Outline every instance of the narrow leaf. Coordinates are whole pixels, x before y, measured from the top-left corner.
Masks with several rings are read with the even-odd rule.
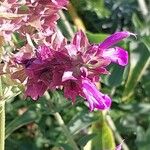
[[[145,71],[150,64],[150,54],[146,45],[142,43],[140,43],[138,47],[133,50],[130,55],[130,66],[128,78],[127,80],[123,94],[123,99],[121,100],[125,101],[130,99],[129,98],[133,95],[134,91],[134,89],[139,81],[141,80],[141,78],[143,75]]]
[[[11,122],[6,126],[6,138],[16,130],[23,126],[35,121],[37,117],[37,114],[33,111],[28,111],[23,114],[24,115],[19,116]]]

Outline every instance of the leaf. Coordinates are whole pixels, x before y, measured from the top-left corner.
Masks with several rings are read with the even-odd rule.
[[[134,25],[134,26],[136,29],[140,29],[143,28],[143,25],[141,21],[136,14],[133,14],[132,21]]]
[[[131,52],[130,57],[130,66],[129,73],[126,84],[124,89],[123,96],[122,100],[124,101],[129,100],[129,98],[133,95],[134,91],[134,89],[139,81],[141,80],[141,78],[146,70],[150,63],[150,54],[146,45],[142,43],[140,43],[137,48],[136,48]]]
[[[99,43],[103,41],[107,36],[108,38],[108,34],[101,33],[97,34],[98,33],[92,33],[88,31],[89,32],[86,32],[88,38],[91,43]]]
[[[150,136],[150,125],[149,127],[146,132],[146,134],[143,128],[138,128],[138,133],[137,131],[138,135],[137,133],[137,140],[136,138],[137,142],[136,140],[138,146],[138,150],[148,150],[150,146],[149,140]],[[139,135],[140,134],[142,135]]]
[[[111,150],[115,149],[115,142],[114,137],[112,131],[106,121],[102,113],[100,114],[101,116],[99,117],[103,118],[101,120],[92,125],[92,133],[98,134],[96,135],[98,136],[95,136],[92,140],[92,150]]]
[[[64,150],[73,150],[73,149],[70,145],[63,143],[61,143],[60,146],[62,147],[63,147]],[[59,147],[60,148],[52,149],[53,150],[61,150],[61,148]]]
[[[150,67],[145,73],[142,79],[141,80],[142,88],[143,88],[145,93],[148,98],[150,97]]]
[[[79,139],[78,141],[78,145],[81,145],[79,146],[84,147],[88,142],[89,141],[95,137],[97,135],[95,134],[90,134],[85,136],[84,136]]]
[[[105,17],[106,17],[110,14],[109,10],[105,8],[104,1],[105,0],[94,0],[90,1],[87,1],[87,9],[90,10],[95,11],[98,16],[102,18]]]
[[[23,115],[19,116],[11,122],[6,126],[6,138],[16,130],[23,126],[35,121],[37,119],[38,115],[37,116],[36,112],[32,111],[28,110],[30,111],[25,112]]]
[[[141,40],[147,47],[150,53],[150,36],[143,36],[141,39]]]
[[[76,8],[76,9],[80,9],[82,11],[88,11],[95,12],[97,15],[98,16],[101,18],[103,18],[109,16],[110,14],[109,10],[105,7],[104,0],[94,0],[90,1],[84,0],[80,1],[76,0],[71,0],[71,1]]]
[[[88,113],[88,111],[84,111],[86,110],[82,111],[75,115],[76,116],[72,118],[68,125],[68,127],[73,135],[74,134],[75,134],[79,132],[83,129],[90,125],[95,121],[97,120],[97,117],[93,116],[93,115],[92,113]]]
[[[150,29],[149,22],[144,21],[146,20],[141,20],[135,13],[132,18],[132,21],[135,28],[137,34],[142,36],[147,35],[149,39],[150,32]]]
[[[102,82],[104,82],[107,86],[112,87],[116,87],[120,85],[121,85],[122,81],[123,81],[123,77],[124,71],[125,68],[122,67],[118,65],[114,64],[108,67],[111,69],[108,69],[111,74],[106,76],[102,76]]]
[[[15,46],[17,46],[19,48],[25,45],[25,40],[21,39],[20,35],[18,35],[20,34],[16,32],[12,34],[12,41],[14,42]]]

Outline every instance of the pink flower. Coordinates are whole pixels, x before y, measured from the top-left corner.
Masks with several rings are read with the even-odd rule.
[[[117,146],[115,150],[121,150],[122,146],[122,144],[121,144]]]
[[[110,47],[119,42],[125,38],[130,37],[128,36],[133,35],[135,34],[125,31],[121,32],[117,32],[108,37],[108,38],[101,43],[99,45],[98,50],[99,48],[97,55],[99,55],[103,57],[105,59],[107,59],[122,66],[124,66],[128,64],[128,55],[127,51],[126,51],[122,48],[118,47],[110,48]]]
[[[102,42],[103,43],[90,45],[85,35],[82,31],[79,31],[74,37],[70,44],[65,46],[66,49],[68,54],[71,59],[73,66],[74,67],[70,68],[69,72],[65,71],[63,78],[63,84],[65,91],[65,97],[73,99],[73,103],[75,101],[75,97],[79,95],[86,99],[88,101],[89,105],[91,111],[95,109],[96,108],[101,110],[105,109],[109,109],[111,105],[111,100],[109,96],[101,93],[96,87],[94,83],[95,82],[99,81],[99,75],[104,74],[109,74],[109,73],[106,68],[111,62],[113,62],[118,63],[118,64],[123,66],[127,65],[128,61],[128,54],[126,51],[119,47],[109,48],[112,46],[123,39],[126,38],[132,34],[132,33],[127,32],[123,31],[124,32],[118,32],[112,35]]]
[[[13,1],[8,0],[4,0],[4,2],[2,2],[2,6],[0,6],[2,13],[6,13],[7,15],[0,19],[0,27],[1,27],[0,31],[0,35],[4,36],[6,41],[10,42],[11,38],[11,37],[14,32],[18,32],[22,36],[25,38],[27,32],[30,36],[32,36],[30,37],[38,43],[46,40],[47,42],[46,38],[50,36],[56,31],[56,27],[57,21],[59,18],[58,12],[60,9],[64,9],[68,2],[68,0],[41,0],[29,0],[23,1],[11,0]]]
[[[90,110],[92,111],[96,109],[102,110],[109,109],[111,105],[111,98],[107,95],[100,92],[96,87],[95,82],[98,82],[101,74],[109,74],[106,68],[109,64],[113,62],[123,66],[127,65],[128,61],[128,53],[123,49],[119,47],[109,48],[124,38],[125,38],[132,34],[128,32],[118,32],[114,34],[109,37],[103,42],[99,44],[90,44],[87,38],[83,32],[79,31],[80,32],[76,33],[70,44],[67,44],[66,40],[61,36],[54,35],[55,38],[51,38],[51,42],[49,46],[41,46],[37,49],[35,54],[32,58],[25,60],[25,58],[18,60],[23,60],[21,64],[25,66],[25,70],[27,77],[27,84],[26,95],[32,97],[34,100],[43,95],[46,90],[53,90],[61,86],[64,90],[64,95],[67,99],[71,99],[74,104],[77,96],[81,96],[88,102]]]
[[[95,83],[93,83],[88,79],[84,78],[86,79],[82,79],[82,89],[84,96],[87,100],[88,101],[90,110],[93,111],[95,107],[96,108],[100,110],[102,110],[109,109],[111,105],[111,100],[109,96],[102,93],[97,89],[96,85],[93,84]]]

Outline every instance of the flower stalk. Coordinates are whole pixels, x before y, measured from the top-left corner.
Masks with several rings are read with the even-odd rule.
[[[84,30],[86,30],[85,26],[83,22],[78,15],[75,8],[74,7],[71,2],[71,0],[68,5],[68,11],[72,19],[78,30],[86,31]]]
[[[5,101],[2,100],[3,94],[2,87],[1,76],[0,79],[0,150],[4,150],[5,148]]]

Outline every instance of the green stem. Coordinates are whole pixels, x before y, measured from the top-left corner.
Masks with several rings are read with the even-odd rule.
[[[3,101],[3,94],[2,85],[1,76],[0,79],[0,150],[4,150],[5,146],[5,101]]]
[[[121,136],[117,130],[117,129],[112,119],[109,115],[106,115],[106,118],[107,122],[112,130],[116,138],[116,139],[120,145],[122,142],[122,150],[129,150],[128,146],[127,145],[124,141],[124,140]]]
[[[65,15],[63,12],[63,11],[60,10],[59,13],[60,16],[63,21],[64,25],[65,25],[66,29],[68,32],[71,38],[74,36],[74,33]]]
[[[79,150],[79,149],[71,134],[69,130],[65,124],[63,119],[60,114],[61,113],[56,112],[53,114],[57,122],[62,129],[62,130],[67,138],[68,141],[71,146],[72,146],[73,150]],[[49,93],[47,92],[46,91],[45,96],[49,103],[49,105],[53,110],[54,108],[53,103],[49,100],[51,99]]]
[[[1,102],[0,105],[0,109],[1,107],[0,112],[0,150],[4,150],[5,144],[5,102]]]

